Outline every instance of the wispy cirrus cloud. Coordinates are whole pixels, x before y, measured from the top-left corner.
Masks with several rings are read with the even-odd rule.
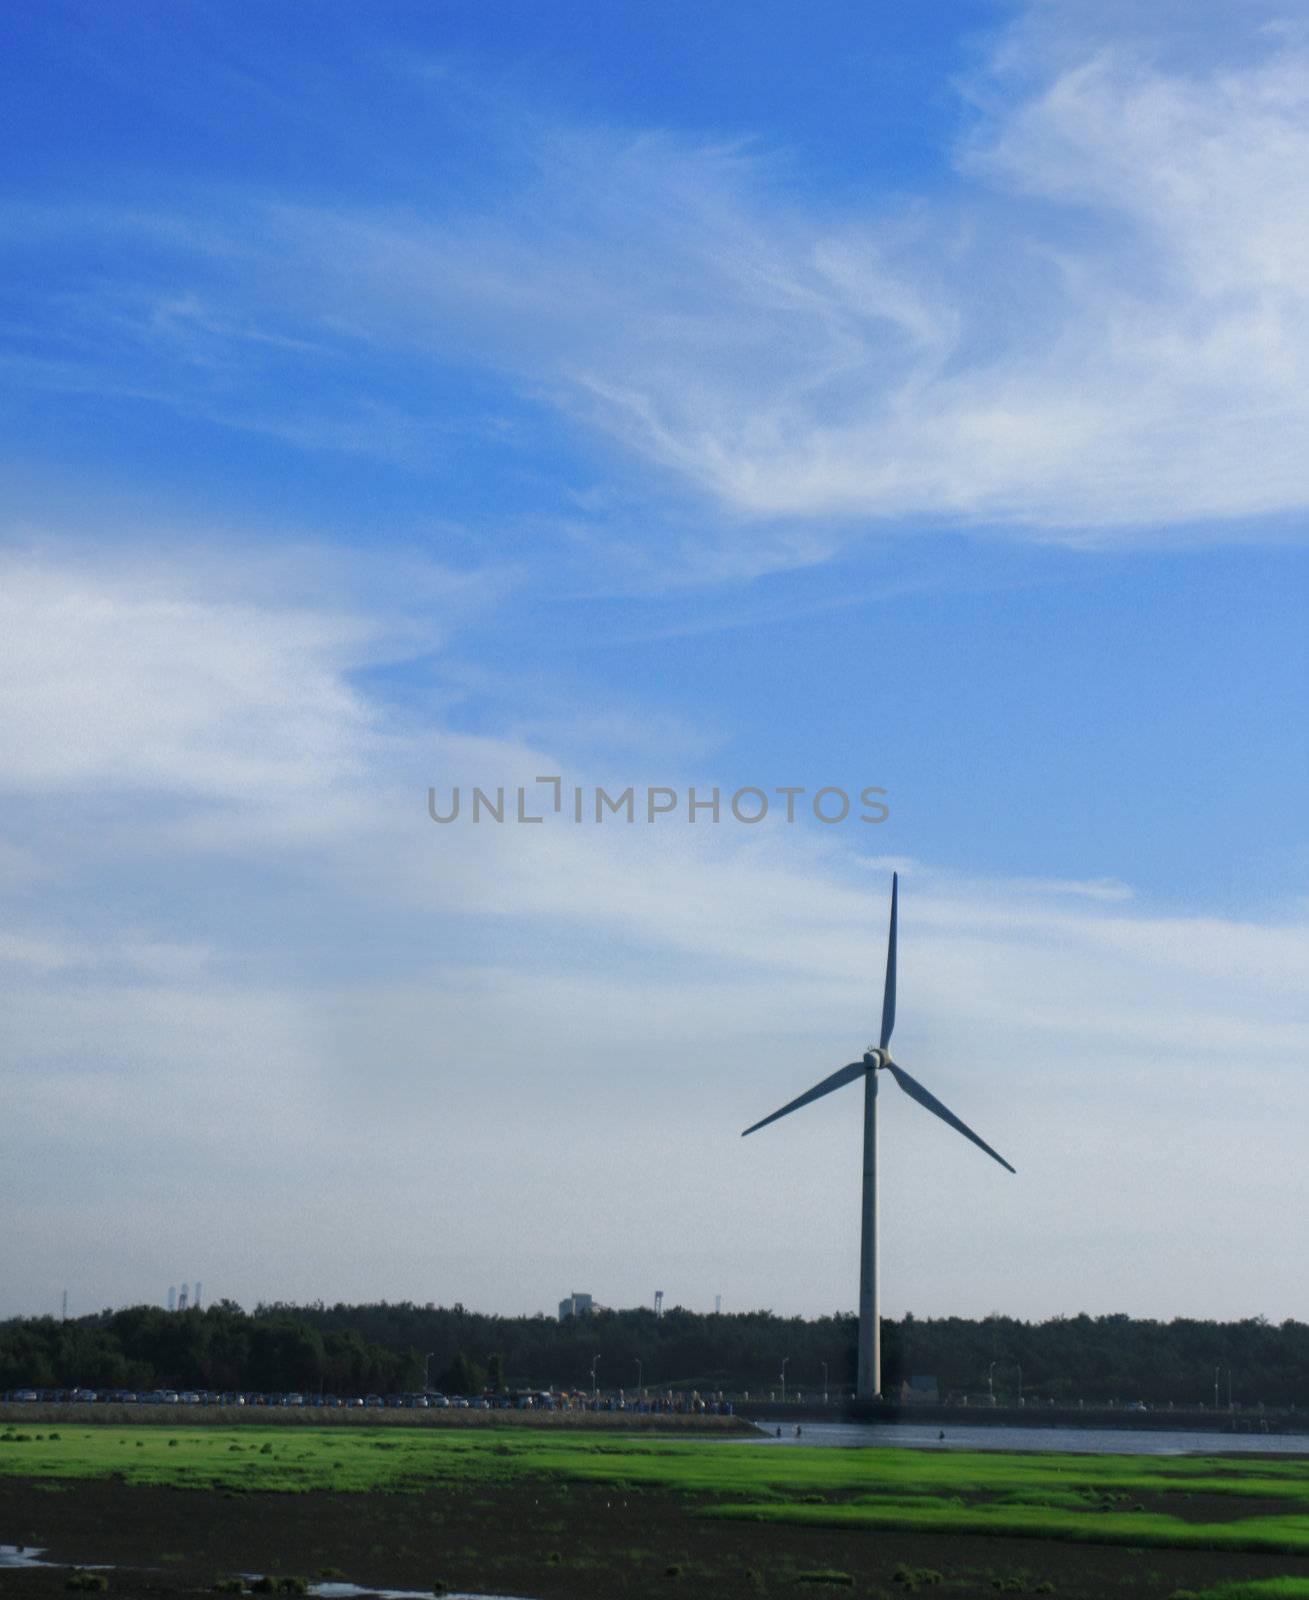
[[[1297,510],[1309,497],[1303,454],[1309,339],[1305,172],[1309,170],[1309,56],[1276,33],[1248,65],[1174,68],[1085,30],[1080,56],[1030,65],[1026,90],[970,129],[952,191],[914,203],[876,193],[876,151],[864,201],[812,207],[778,179],[765,154],[596,132],[543,141],[519,217],[430,229],[361,218],[299,218],[310,242],[321,229],[367,283],[370,269],[387,280],[379,299],[405,320],[448,315],[453,303],[497,318],[505,338],[487,351],[552,383],[559,403],[737,514],[753,518],[938,518],[1022,525],[1036,534],[1129,538],[1144,528]]]
[[[146,277],[85,287],[61,298],[65,346],[45,359],[61,383],[92,362],[78,295],[110,320],[121,359],[115,380],[303,447],[371,451],[416,465],[456,420],[421,391],[403,417],[378,408],[362,351],[416,371],[476,370],[652,471],[652,483],[717,509],[694,534],[649,517],[640,544],[709,578],[821,561],[871,525],[997,527],[1064,541],[1250,537],[1250,522],[1298,511],[1309,502],[1304,434],[1309,421],[1309,51],[1292,29],[1247,27],[1226,59],[1200,49],[1194,19],[1172,16],[1187,49],[1164,49],[1168,28],[1070,3],[1026,7],[967,85],[953,170],[920,196],[882,192],[872,147],[864,187],[827,198],[808,192],[804,171],[744,137],[737,143],[547,119],[486,99],[486,144],[499,152],[494,205],[403,189],[377,209],[226,191],[201,217],[81,212],[63,225],[149,240],[155,264]],[[318,373],[319,408],[269,411],[268,386]],[[43,237],[58,234],[58,209],[45,215]],[[594,534],[603,545],[612,518],[597,516]],[[1228,7],[1207,8],[1218,31]]]

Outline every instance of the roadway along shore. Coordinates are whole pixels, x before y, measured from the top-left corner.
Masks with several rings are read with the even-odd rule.
[[[236,1425],[332,1427],[526,1428],[675,1434],[746,1435],[757,1433],[753,1424],[740,1416],[670,1412],[474,1409],[353,1408],[87,1403],[0,1402],[0,1424],[4,1429],[45,1425],[129,1425],[226,1427]]]

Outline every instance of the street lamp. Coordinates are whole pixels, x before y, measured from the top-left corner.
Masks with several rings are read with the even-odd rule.
[[[638,1394],[643,1396],[643,1366],[641,1358],[635,1358],[635,1363],[638,1370]]]
[[[824,1404],[828,1404],[828,1363],[824,1361],[821,1364],[823,1376],[823,1398]]]
[[[997,1362],[993,1360],[989,1365],[987,1374],[989,1395],[991,1406],[995,1403],[993,1376],[994,1368]]]
[[[596,1370],[600,1357],[598,1354],[592,1360],[591,1367],[592,1389],[593,1393],[593,1402],[598,1396]]]
[[[784,1404],[786,1399],[786,1368],[790,1357],[782,1359],[781,1373],[780,1374],[782,1403]]]
[[[427,1393],[430,1389],[430,1362],[435,1352],[429,1352],[425,1355],[424,1362],[424,1392]]]

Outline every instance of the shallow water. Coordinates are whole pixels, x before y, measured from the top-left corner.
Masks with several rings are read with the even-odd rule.
[[[43,1548],[14,1545],[0,1545],[0,1568],[30,1568],[50,1565],[39,1559]]]
[[[0,1569],[26,1569],[50,1567],[69,1567],[74,1564],[64,1562],[49,1562],[41,1559],[44,1553],[44,1547],[0,1544]],[[106,1564],[77,1563],[78,1570],[87,1571],[107,1570]]]
[[[851,1447],[894,1446],[909,1448],[1026,1451],[1155,1456],[1230,1453],[1309,1455],[1309,1435],[1122,1429],[1082,1429],[940,1424],[888,1424],[817,1422],[802,1424],[798,1438],[794,1426],[783,1425],[780,1439],[773,1430],[778,1424],[761,1424],[766,1436],[722,1441],[735,1444]]]
[[[365,1597],[369,1600],[432,1600],[431,1591],[417,1591],[363,1587],[347,1582],[324,1582],[310,1586],[309,1594],[324,1600],[355,1600],[359,1597]],[[460,1591],[444,1594],[441,1600],[515,1600],[515,1597],[494,1596],[485,1594],[475,1594]]]

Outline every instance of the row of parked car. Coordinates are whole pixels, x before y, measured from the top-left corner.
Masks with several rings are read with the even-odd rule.
[[[284,1394],[243,1391],[179,1390],[159,1389],[150,1391],[73,1389],[23,1389],[8,1390],[2,1397],[7,1401],[23,1403],[93,1403],[351,1408],[456,1408],[491,1409],[512,1407],[516,1402],[504,1396],[466,1398],[433,1392],[342,1397],[329,1394],[289,1392]]]

